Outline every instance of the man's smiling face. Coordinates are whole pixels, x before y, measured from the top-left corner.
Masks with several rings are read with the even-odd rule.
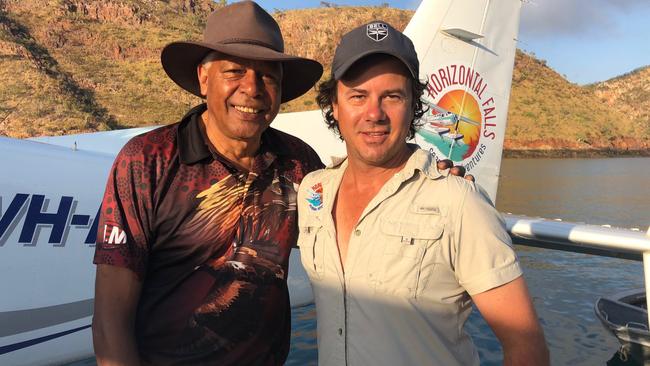
[[[206,65],[199,66],[199,80],[202,94],[205,95],[208,108],[208,123],[217,129],[222,136],[229,139],[250,142],[259,141],[262,133],[270,124],[279,112],[281,98],[282,68],[280,62],[259,61],[224,55],[216,54],[212,61]]]
[[[333,116],[338,122],[339,130],[346,144],[349,159],[369,166],[388,167],[402,162],[408,155],[408,148],[406,142],[410,124],[413,118],[411,89],[408,70],[401,62],[391,56],[373,55],[357,63],[344,75],[343,79],[337,82],[336,99],[332,106]]]

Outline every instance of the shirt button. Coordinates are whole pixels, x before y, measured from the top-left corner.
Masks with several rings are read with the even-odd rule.
[[[339,328],[338,331],[339,336],[340,336],[344,333],[343,332],[342,328]]]
[[[354,230],[356,231],[354,232],[356,236],[360,236],[361,234],[361,230],[357,229],[358,230]]]

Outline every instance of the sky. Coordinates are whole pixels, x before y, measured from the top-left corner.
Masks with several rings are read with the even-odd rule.
[[[525,0],[522,9],[518,47],[540,59],[546,60],[548,66],[567,78],[571,82],[582,85],[609,79],[650,64],[650,0]],[[420,0],[332,0],[327,2],[339,5],[377,6],[387,3],[392,7],[415,10]],[[267,11],[315,7],[321,6],[321,0],[256,0]]]

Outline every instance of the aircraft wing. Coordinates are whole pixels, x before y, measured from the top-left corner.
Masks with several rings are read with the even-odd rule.
[[[29,140],[42,142],[49,144],[68,148],[74,150],[88,151],[104,153],[115,157],[125,143],[134,137],[158,127],[159,126],[151,126],[149,127],[144,127],[118,130],[78,134],[59,136],[47,136],[31,138]]]

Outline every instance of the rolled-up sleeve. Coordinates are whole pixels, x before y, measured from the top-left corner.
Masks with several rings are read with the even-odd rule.
[[[459,282],[470,295],[475,295],[510,282],[522,275],[522,271],[512,246],[511,240],[506,230],[502,216],[485,196],[473,185],[469,185],[459,209],[455,227],[455,254],[454,263],[456,276]]]

